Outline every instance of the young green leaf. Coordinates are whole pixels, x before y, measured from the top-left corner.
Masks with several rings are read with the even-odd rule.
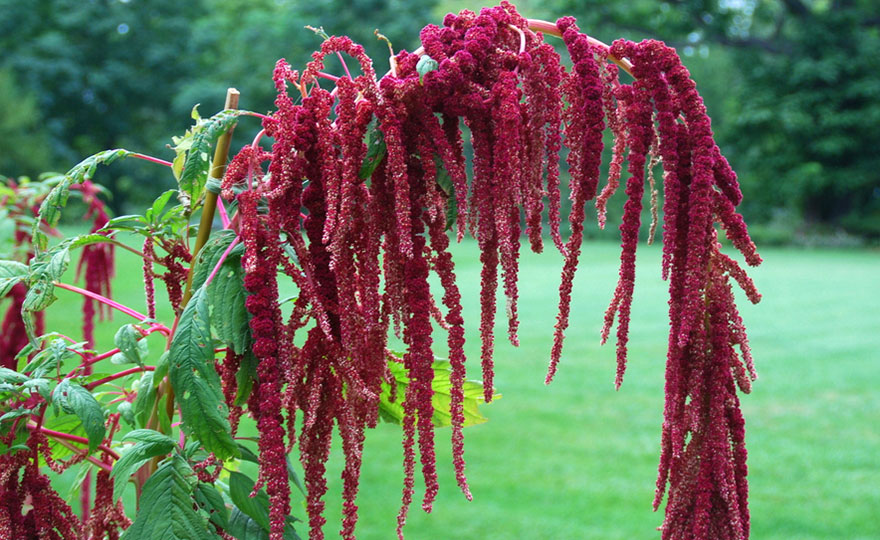
[[[257,522],[266,531],[270,531],[269,508],[269,497],[262,488],[254,497],[250,496],[255,484],[249,477],[237,471],[230,472],[229,482],[230,496],[232,501],[239,509]]]
[[[132,404],[132,411],[137,425],[142,426],[146,426],[153,405],[156,397],[156,388],[153,383],[154,372],[145,372],[139,381],[134,384],[134,389],[137,394]]]
[[[193,470],[180,455],[174,453],[171,458],[165,461],[147,481],[143,487],[138,510],[134,522],[122,535],[121,540],[216,540],[220,538],[208,523],[194,508],[193,490],[197,482]]]
[[[114,342],[127,363],[135,363],[140,366],[144,366],[144,360],[148,353],[147,343],[142,334],[138,329],[131,324],[126,324],[119,328],[114,337]]]
[[[0,262],[0,298],[5,297],[12,288],[18,283],[24,281],[28,274],[28,267],[20,262],[5,260]]]
[[[114,465],[111,477],[115,479],[113,498],[114,502],[121,497],[130,476],[145,463],[154,457],[166,455],[174,449],[175,445],[174,441],[165,435],[153,430],[144,429],[130,431],[122,440],[136,440],[136,444],[127,450]]]
[[[233,127],[242,111],[236,110],[225,110],[218,113],[206,121],[193,135],[191,146],[187,152],[183,167],[178,182],[180,190],[178,196],[181,202],[190,211],[194,202],[198,200],[208,180],[208,174],[211,163],[211,145],[224,133]]]
[[[252,528],[248,525],[247,521],[235,515],[235,510],[239,510],[262,530],[263,534],[267,535],[270,529],[269,516],[269,498],[263,488],[253,497],[249,497],[254,488],[255,482],[240,472],[232,471],[229,480],[230,498],[235,506],[233,510],[233,516],[230,520],[230,528],[235,527],[236,532],[246,532],[252,536],[240,536],[233,532],[234,536],[240,540],[244,538],[268,538],[268,536],[256,536]],[[294,529],[295,518],[288,516],[284,534],[285,540],[295,540],[299,538]],[[236,521],[241,523],[232,523]]]
[[[358,175],[363,180],[368,180],[384,158],[387,152],[387,148],[382,131],[378,127],[377,119],[373,119],[368,126],[366,135],[367,141],[367,153]]]
[[[54,188],[50,191],[41,204],[38,215],[38,219],[35,220],[32,232],[33,244],[37,250],[45,250],[48,245],[48,237],[40,228],[40,223],[44,221],[50,227],[56,226],[60,218],[61,210],[65,207],[69,197],[70,186],[92,178],[99,164],[109,164],[132,153],[123,149],[114,149],[100,152],[85,159],[76,165],[65,174]]]
[[[229,511],[220,492],[213,485],[205,483],[199,483],[194,490],[194,498],[200,509],[208,515],[210,521],[221,530],[226,530],[229,526]]]
[[[219,377],[213,365],[214,347],[210,329],[210,321],[206,296],[203,286],[195,292],[181,315],[179,324],[169,350],[169,377],[180,405],[184,432],[202,442],[207,451],[212,452],[221,460],[237,455],[237,446],[231,435],[231,429],[228,419],[228,410],[224,402]]]
[[[444,427],[452,425],[450,410],[452,385],[451,380],[451,367],[448,361],[435,360],[432,366],[434,373],[432,384],[433,393],[432,400],[433,410],[432,421],[435,427]],[[401,424],[404,416],[403,401],[409,382],[407,371],[401,362],[389,361],[388,366],[396,381],[398,387],[395,400],[391,402],[391,389],[389,385],[383,382],[379,405],[380,418],[391,423]],[[484,402],[482,383],[468,380],[463,383],[464,400],[463,405],[464,420],[463,427],[467,427],[488,421],[479,411],[478,406]],[[496,399],[500,398],[500,394],[496,394]]]
[[[93,452],[105,437],[104,412],[100,404],[88,390],[76,383],[72,383],[69,378],[64,378],[53,391],[53,401],[59,405],[65,412],[76,415],[81,420],[89,442],[89,450]]]
[[[426,54],[421,56],[416,66],[416,70],[419,76],[420,85],[423,81],[424,75],[439,68],[439,63],[431,57]]]

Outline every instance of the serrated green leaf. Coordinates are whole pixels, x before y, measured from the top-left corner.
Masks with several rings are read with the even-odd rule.
[[[133,411],[133,407],[131,402],[125,401],[121,401],[117,407],[117,411],[120,415],[122,419],[132,427],[136,427],[136,420]]]
[[[0,298],[4,298],[16,284],[25,280],[28,274],[28,266],[16,261],[5,260],[0,262]]]
[[[169,367],[169,351],[165,351],[160,357],[156,364],[156,368],[154,372],[153,379],[153,384],[154,388],[158,387],[159,383],[163,380],[168,373]]]
[[[268,496],[262,488],[253,498],[250,495],[256,483],[248,477],[237,471],[230,472],[229,483],[230,497],[235,506],[259,524],[267,533],[270,529],[269,510],[269,500]]]
[[[384,158],[387,152],[387,147],[384,139],[384,135],[378,126],[378,121],[374,118],[368,126],[366,134],[367,153],[358,175],[362,180],[368,180]]]
[[[238,540],[269,540],[269,534],[254,520],[234,506],[229,519],[227,532]]]
[[[236,373],[237,390],[234,402],[235,406],[243,406],[249,397],[257,380],[257,367],[258,361],[251,351],[249,350],[242,356],[238,371]]]
[[[89,450],[93,452],[105,437],[104,413],[100,404],[88,390],[76,383],[72,383],[70,379],[64,378],[53,391],[53,402],[57,403],[65,412],[76,415],[81,421],[89,442]]]
[[[188,209],[192,209],[193,202],[199,198],[206,184],[211,163],[211,145],[224,133],[233,127],[242,111],[236,110],[224,110],[210,118],[194,133],[190,149],[187,152],[183,167],[178,182],[180,190],[178,196],[182,204]]]
[[[30,378],[26,375],[4,367],[0,367],[0,382],[19,384],[26,382]]]
[[[28,409],[20,408],[7,412],[0,417],[0,423],[12,420],[19,417],[26,416],[32,413],[33,409]]]
[[[451,379],[452,370],[449,362],[441,360],[435,360],[432,366],[434,373],[432,384],[433,393],[432,398],[433,409],[432,422],[435,427],[444,427],[452,425],[450,411],[452,386]],[[404,417],[403,400],[409,384],[408,374],[402,362],[389,361],[388,366],[397,383],[396,401],[391,401],[391,387],[383,381],[380,397],[379,409],[380,417],[387,422],[400,424]],[[480,412],[478,406],[484,402],[483,386],[481,382],[468,380],[463,383],[463,406],[464,420],[463,427],[467,427],[488,421]],[[500,398],[501,394],[495,394],[496,399]]]
[[[171,452],[175,446],[174,441],[165,435],[156,431],[147,429],[138,429],[128,433],[123,439],[137,442],[125,452],[115,464],[110,476],[115,479],[114,486],[113,501],[118,500],[122,495],[130,476],[149,460],[158,456],[163,456]]]
[[[264,489],[260,489],[254,497],[249,497],[254,487],[255,483],[251,478],[237,471],[232,471],[229,478],[229,496],[235,506],[233,510],[233,516],[230,520],[230,530],[242,531],[237,524],[232,523],[236,519],[241,521],[241,516],[234,516],[237,509],[257,525],[267,535],[270,529],[269,512],[269,499]],[[294,529],[295,517],[287,516],[284,538],[288,540],[294,540],[299,538]],[[253,528],[247,528],[250,534],[254,534]],[[236,533],[229,531],[237,538],[242,539]],[[243,538],[252,538],[246,536]]]
[[[210,329],[210,321],[207,299],[203,288],[199,288],[193,295],[183,312],[169,350],[169,378],[180,405],[183,429],[187,434],[199,440],[209,452],[214,452],[218,459],[225,459],[237,455],[237,446],[231,435],[231,429],[228,419],[228,410],[224,401],[219,377],[213,365],[214,347]]]
[[[59,180],[57,185],[48,193],[42,203],[32,231],[33,242],[36,250],[45,250],[48,244],[48,238],[40,229],[39,225],[42,220],[50,227],[56,226],[60,218],[61,210],[66,206],[69,196],[70,186],[92,178],[98,165],[103,164],[109,164],[121,158],[127,157],[131,153],[123,149],[114,149],[100,152],[85,159],[71,169]]]
[[[148,229],[148,225],[144,216],[136,215],[124,215],[112,218],[105,224],[102,230],[120,230],[139,231]]]
[[[419,75],[419,79],[420,85],[423,81],[424,75],[439,68],[439,63],[435,60],[426,54],[423,54],[420,58],[416,66],[416,70]]]
[[[177,192],[177,190],[167,190],[156,199],[150,209],[147,210],[145,217],[147,221],[153,224],[158,224],[159,220],[163,213],[169,201]]]
[[[194,508],[193,490],[197,482],[193,470],[180,455],[173,454],[171,458],[165,461],[147,481],[144,485],[134,523],[123,534],[120,540],[216,540],[220,538],[208,523]]]
[[[114,343],[126,360],[130,363],[135,363],[140,366],[144,366],[144,359],[148,354],[147,343],[142,334],[136,327],[131,324],[127,324],[120,327],[114,337]]]
[[[222,530],[226,530],[229,526],[229,511],[220,492],[212,484],[200,483],[196,486],[194,493],[194,498],[199,506],[208,516],[210,521]]]
[[[48,346],[39,351],[34,356],[22,370],[23,373],[29,373],[32,379],[40,378],[49,373],[58,369],[67,360],[75,356],[75,345],[69,345],[68,342],[61,338],[56,338],[51,341]],[[23,349],[19,356],[29,352]]]
[[[145,372],[139,381],[135,383],[134,389],[137,393],[136,397],[132,404],[132,409],[137,425],[144,427],[147,423],[156,397],[156,388],[153,383],[153,372]]]
[[[87,437],[81,420],[76,415],[60,412],[60,414],[44,418],[44,427],[56,431],[81,437]],[[57,460],[63,459],[73,454],[73,450],[62,444],[53,438],[49,438],[50,451],[52,456]]]

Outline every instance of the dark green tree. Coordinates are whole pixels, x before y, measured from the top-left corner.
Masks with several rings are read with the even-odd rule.
[[[729,62],[737,76],[709,82],[718,92],[708,91],[707,101],[721,145],[725,148],[749,195],[742,211],[753,221],[771,220],[780,210],[805,223],[828,226],[875,238],[880,236],[880,134],[880,21],[876,0],[746,0],[738,3],[718,0],[637,0],[629,2],[553,0],[534,5],[546,16],[573,12],[599,39],[612,40],[620,36],[638,39],[653,37],[677,46],[694,71],[712,69],[706,65],[716,61]]]

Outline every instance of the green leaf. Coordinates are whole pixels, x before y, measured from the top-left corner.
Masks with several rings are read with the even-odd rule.
[[[269,500],[268,496],[262,488],[253,498],[250,495],[256,483],[248,477],[240,472],[234,471],[230,473],[229,481],[230,497],[233,503],[242,511],[258,523],[267,533],[270,529],[269,510]]]
[[[88,390],[77,384],[73,383],[66,377],[55,389],[53,393],[53,401],[59,405],[64,411],[75,415],[81,420],[89,442],[89,450],[93,452],[105,437],[104,412],[100,404]]]
[[[112,218],[107,222],[101,230],[119,230],[140,231],[148,229],[148,225],[144,216],[136,215],[124,215]]]
[[[238,540],[269,540],[268,532],[265,530],[254,520],[237,508],[233,507],[229,520],[227,532]]]
[[[19,384],[23,383],[29,380],[29,377],[26,375],[4,367],[0,367],[0,382]]]
[[[156,398],[156,388],[153,383],[154,372],[145,372],[139,381],[135,383],[134,388],[137,394],[135,399],[132,404],[132,409],[137,425],[142,426],[146,425],[150,416],[151,410]]]
[[[131,402],[125,401],[121,401],[117,407],[117,411],[120,415],[122,419],[132,427],[136,427],[136,420],[133,411],[133,407]]]
[[[53,417],[47,416],[44,420],[44,427],[52,430],[82,437],[86,437],[87,435],[83,427],[82,421],[74,414],[68,414],[60,411],[58,415]],[[73,454],[73,450],[62,444],[53,438],[49,438],[49,442],[51,454],[56,460],[63,459]]]
[[[421,56],[416,66],[416,70],[419,75],[419,79],[420,85],[423,81],[424,75],[439,68],[439,63],[435,60],[426,54]]]
[[[45,250],[48,245],[48,237],[40,228],[40,222],[44,221],[50,227],[56,226],[60,218],[62,209],[66,206],[69,196],[71,185],[80,183],[93,177],[95,171],[100,164],[108,164],[132,154],[123,148],[103,151],[86,158],[67,172],[45,198],[42,203],[32,231],[33,243],[37,250]]]
[[[173,454],[171,458],[165,461],[147,481],[144,485],[134,523],[123,534],[120,540],[216,540],[220,538],[208,523],[194,508],[193,490],[197,482],[193,470],[180,455]]]
[[[368,180],[384,158],[387,152],[387,148],[382,131],[378,127],[378,121],[374,118],[368,126],[366,135],[367,143],[367,153],[358,175],[363,180]]]
[[[237,354],[244,355],[251,351],[252,343],[252,337],[249,325],[250,319],[250,314],[246,306],[246,301],[248,294],[244,286],[244,271],[240,263],[240,256],[229,256],[215,275],[208,288],[209,301],[213,313],[219,315],[212,318],[212,325],[215,329],[218,339],[230,345]]]
[[[233,127],[242,111],[236,110],[224,110],[211,117],[194,132],[191,146],[187,152],[183,167],[178,182],[180,190],[178,196],[181,202],[188,210],[192,210],[193,202],[198,200],[207,182],[209,170],[211,163],[211,145],[224,133]]]
[[[157,224],[165,209],[171,197],[175,195],[178,190],[168,190],[161,194],[154,202],[150,209],[147,210],[145,217],[147,221],[153,224]]]
[[[237,390],[234,402],[235,406],[243,406],[247,401],[253,389],[254,384],[257,380],[257,366],[258,362],[256,358],[250,350],[249,350],[242,356],[238,371],[236,372]]]
[[[32,378],[36,379],[57,370],[67,360],[74,357],[77,354],[73,351],[82,349],[82,344],[70,344],[62,338],[56,338],[51,341],[48,346],[37,352],[24,368],[20,371],[24,373],[29,373]],[[20,352],[19,356],[27,356],[33,351],[27,347]],[[45,339],[50,336],[55,334],[49,334],[41,339]]]
[[[241,520],[241,517],[235,516],[235,510],[238,510],[246,516],[262,529],[263,533],[268,534],[270,529],[269,514],[269,498],[264,489],[260,489],[254,497],[249,497],[254,487],[255,483],[251,478],[234,470],[230,475],[229,480],[230,498],[236,507],[233,511],[233,516],[230,520],[230,527],[237,526],[232,524],[234,520]],[[295,518],[288,516],[284,534],[284,539],[291,540],[299,538],[294,529]],[[254,534],[251,528],[247,528],[250,534]],[[241,540],[242,536],[231,533]],[[255,536],[246,536],[243,538],[255,538]]]
[[[446,220],[446,230],[450,230],[454,225],[458,217],[457,200],[455,196],[453,182],[442,160],[436,155],[434,159],[437,170],[436,182],[446,195],[446,210],[445,214]]]
[[[0,299],[4,298],[16,284],[25,280],[28,274],[28,267],[20,262],[4,260],[0,262]]]
[[[143,335],[133,324],[126,324],[119,328],[114,337],[114,343],[126,360],[130,363],[135,363],[140,366],[144,366],[144,359],[148,354],[147,341],[143,339]]]
[[[128,433],[123,439],[137,442],[125,452],[115,464],[110,476],[115,479],[114,486],[113,501],[118,500],[122,495],[129,478],[133,474],[144,464],[154,457],[166,455],[174,449],[175,444],[172,439],[165,435],[156,431],[147,429],[138,429]]]
[[[452,425],[450,411],[452,386],[451,379],[452,370],[449,362],[436,359],[432,365],[434,376],[432,383],[433,394],[432,399],[433,410],[432,421],[435,427],[444,427]],[[401,362],[389,361],[388,366],[397,383],[396,399],[391,402],[391,387],[383,381],[380,397],[379,409],[380,417],[387,422],[401,424],[404,417],[403,401],[409,382],[407,370]],[[464,397],[463,406],[464,420],[463,427],[479,424],[487,421],[477,407],[484,402],[483,386],[481,382],[466,380],[463,384],[463,391]],[[496,399],[500,398],[501,394],[495,394]]]
[[[229,528],[229,511],[220,492],[213,485],[205,483],[199,483],[196,487],[194,493],[194,498],[199,506],[208,516],[210,521],[223,531]]]
[[[207,451],[212,452],[221,460],[237,455],[237,446],[231,435],[231,427],[228,420],[228,411],[223,398],[220,380],[213,365],[214,347],[211,335],[207,299],[203,288],[199,288],[194,294],[181,315],[179,324],[169,350],[169,377],[181,408],[182,427],[187,434],[201,441]]]

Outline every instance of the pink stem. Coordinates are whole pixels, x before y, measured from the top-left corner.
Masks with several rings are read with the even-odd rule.
[[[241,111],[241,114],[249,116],[251,116],[259,118],[266,120],[274,121],[275,119],[273,117],[266,115],[254,112],[248,111]]]
[[[251,145],[252,149],[255,150],[258,148],[259,140],[263,137],[265,133],[265,129],[264,129],[257,133]],[[248,190],[252,189],[253,171],[254,171],[253,160],[250,160],[248,174]]]
[[[155,366],[137,366],[139,367],[134,367],[103,378],[84,385],[85,388],[90,391],[99,386],[108,382],[122,378],[131,374],[146,371],[155,371]]]
[[[213,279],[217,273],[227,257],[234,247],[239,243],[240,237],[236,236],[221,256],[217,263],[203,285],[205,287],[207,287]]]
[[[353,79],[348,68],[346,63],[342,55],[338,50],[336,54],[340,61],[343,67],[347,77],[352,80],[354,80]]]
[[[146,320],[148,317],[130,308],[96,293],[71,285],[59,282],[53,282],[54,285],[60,288],[83,295],[98,301],[141,321]],[[166,335],[171,331],[166,327],[158,323],[149,323]]]
[[[172,163],[161,159],[146,155],[138,153],[131,153],[130,155],[133,157],[155,163],[171,167],[174,165]]]
[[[327,73],[322,72],[318,72],[317,75],[318,77],[333,81],[333,82],[337,82],[340,78]]]
[[[56,439],[74,442],[81,444],[88,445],[89,443],[87,438],[56,431],[43,427],[39,427],[31,424],[27,424],[28,429],[34,430],[38,429],[46,435]],[[104,452],[115,460],[118,460],[120,456],[114,451],[105,445],[100,443],[97,448]],[[77,449],[81,451],[84,449]]]
[[[230,224],[230,220],[221,197],[217,197],[217,208],[220,215],[223,227],[225,229],[229,228]]]

